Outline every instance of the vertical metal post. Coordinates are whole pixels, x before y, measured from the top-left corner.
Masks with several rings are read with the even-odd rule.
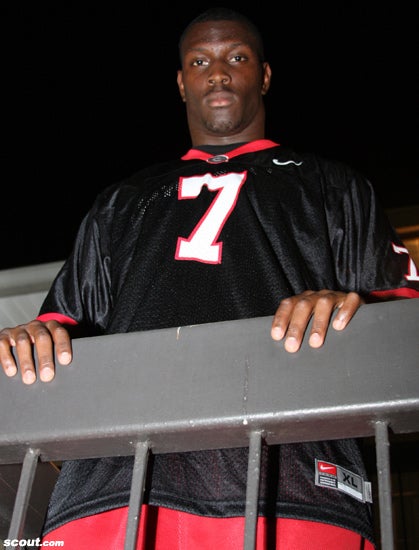
[[[14,505],[13,514],[9,528],[8,539],[21,539],[23,532],[25,520],[34,479],[40,451],[36,449],[29,448],[26,453],[23,461],[19,483]]]
[[[145,479],[148,460],[149,446],[149,442],[139,442],[136,446],[130,496],[127,525],[124,546],[124,550],[135,550],[137,542],[138,532],[138,528],[145,485]]]
[[[245,521],[244,544],[244,550],[254,550],[256,547],[256,537],[258,513],[258,502],[260,478],[261,450],[262,440],[262,436],[261,432],[252,432],[250,437],[247,478],[246,499]]]
[[[383,421],[379,421],[375,423],[375,436],[376,450],[377,470],[379,497],[380,528],[381,540],[381,546],[382,550],[393,550],[394,546],[393,529],[392,503],[391,476],[388,431],[388,423]]]

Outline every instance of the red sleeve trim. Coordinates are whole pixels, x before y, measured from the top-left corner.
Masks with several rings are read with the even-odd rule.
[[[419,298],[419,291],[409,288],[400,288],[382,291],[374,291],[369,294],[375,297],[384,299],[388,299],[393,297],[398,298],[402,297],[407,298]]]
[[[62,324],[75,325],[79,324],[76,321],[69,317],[68,316],[57,313],[45,313],[45,314],[38,315],[36,319],[45,322],[50,320],[54,320],[61,323]]]

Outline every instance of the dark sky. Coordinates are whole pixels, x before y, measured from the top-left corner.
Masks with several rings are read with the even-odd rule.
[[[76,9],[65,6],[47,8],[35,5],[10,11],[2,7],[3,52],[6,62],[3,68],[3,91],[6,95],[2,111],[2,172],[0,229],[3,242],[0,269],[61,260],[68,255],[78,226],[98,191],[153,162],[179,157],[190,146],[183,105],[177,93],[176,74],[178,67],[177,42],[182,27],[206,5],[192,11],[175,3],[142,2],[140,8],[119,6]],[[246,10],[241,3],[228,4],[249,14],[264,32],[267,54],[273,70],[272,87],[266,99],[268,137],[300,151],[310,151],[346,162],[370,178],[385,209],[419,204],[418,133],[418,87],[417,26],[413,6],[406,3],[341,2],[329,3],[292,1],[285,4],[256,2]]]

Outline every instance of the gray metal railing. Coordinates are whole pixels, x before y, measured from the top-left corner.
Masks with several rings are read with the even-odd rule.
[[[55,380],[48,384],[37,383],[25,387],[18,378],[2,378],[0,385],[0,464],[23,464],[8,538],[18,538],[23,528],[36,465],[40,462],[106,456],[135,455],[135,460],[125,549],[135,548],[148,454],[249,446],[249,462],[244,549],[254,549],[257,514],[257,494],[261,443],[273,444],[355,437],[374,437],[376,446],[381,540],[382,550],[391,550],[393,546],[389,444],[389,433],[419,433],[419,299],[362,306],[353,322],[342,332],[329,331],[325,347],[314,350],[305,345],[295,355],[285,352],[282,344],[270,339],[270,317],[73,340],[74,360],[70,366],[59,367]]]
[[[0,270],[0,328],[26,323],[36,317],[40,307],[53,280],[64,262],[61,261],[16,268],[4,270]]]

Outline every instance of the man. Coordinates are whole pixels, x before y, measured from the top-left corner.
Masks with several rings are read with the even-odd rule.
[[[265,59],[261,37],[254,25],[240,14],[223,8],[207,11],[190,23],[180,38],[181,69],[177,78],[181,98],[185,102],[192,147],[180,160],[152,166],[102,191],[80,226],[73,251],[51,287],[36,321],[0,331],[0,361],[7,376],[13,376],[19,371],[10,350],[15,346],[23,382],[30,385],[37,378],[31,352],[34,344],[39,358],[39,378],[46,383],[54,377],[53,345],[60,365],[72,362],[70,332],[99,335],[273,315],[271,336],[292,353],[300,348],[309,320],[313,319],[307,343],[314,348],[322,346],[334,311],[333,329],[343,330],[361,305],[369,300],[419,297],[419,283],[408,276],[412,262],[407,253],[398,253],[403,245],[378,206],[370,183],[347,166],[287,150],[265,137],[265,112],[263,97],[270,87],[271,69]],[[340,491],[314,485],[314,460],[330,462],[366,478],[361,456],[355,440],[265,446],[262,457],[257,548],[304,549],[373,548],[370,505]],[[203,549],[242,548],[247,468],[247,448],[154,455],[146,488],[138,547]],[[132,457],[111,458],[65,462],[50,503],[44,531],[45,540],[65,540],[65,548],[122,548],[132,470]]]

